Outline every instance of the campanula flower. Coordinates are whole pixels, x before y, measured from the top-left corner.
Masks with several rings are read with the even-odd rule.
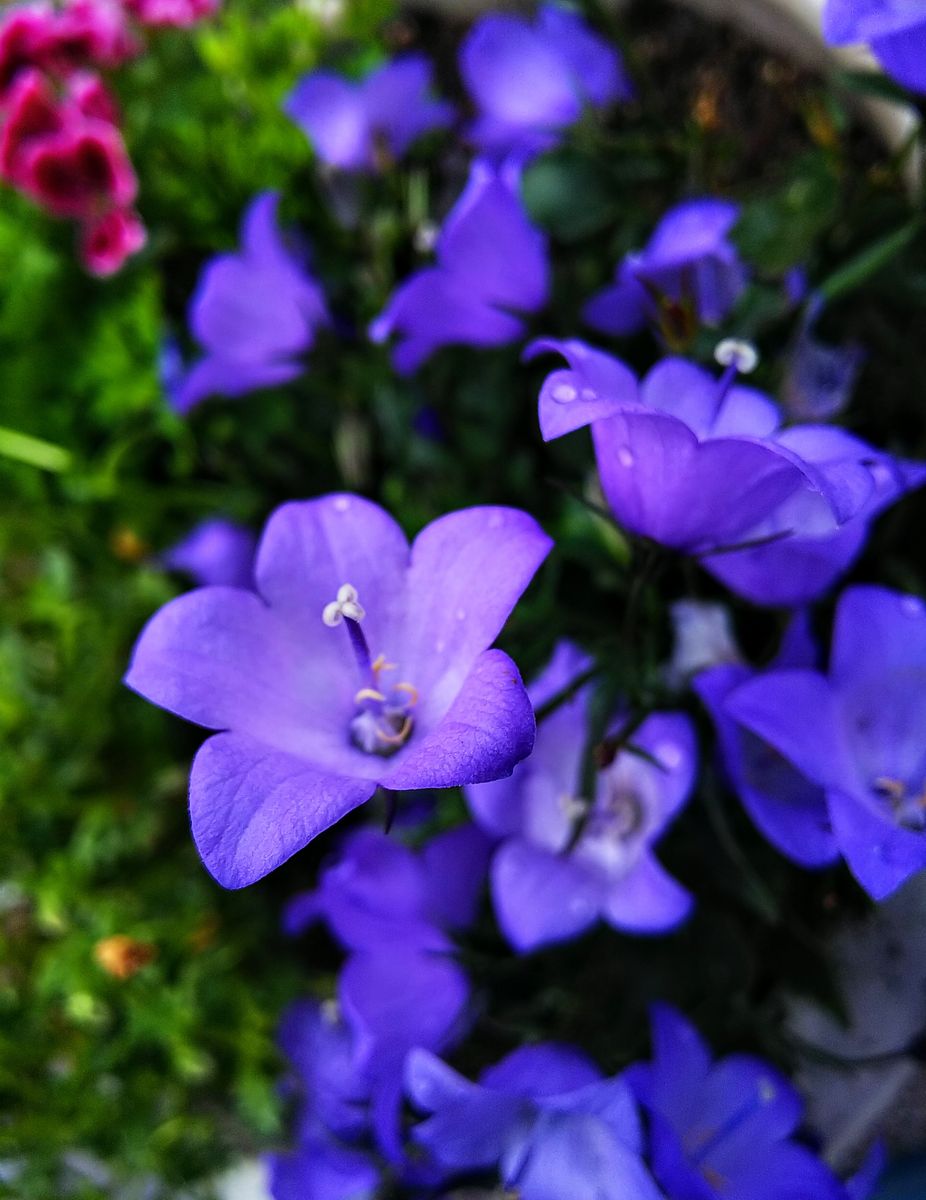
[[[425,133],[448,126],[453,121],[453,106],[430,97],[432,71],[430,62],[421,54],[408,54],[386,63],[361,81],[353,81],[326,70],[315,71],[303,78],[286,101],[285,112],[305,132],[320,159],[333,167],[357,171],[370,171],[381,165],[386,155],[393,159],[401,158],[416,140]]]
[[[745,1055],[733,1055],[714,1061],[696,1030],[673,1008],[659,1004],[652,1011],[653,1055],[651,1062],[632,1066],[625,1077],[650,1117],[651,1157],[655,1176],[671,1200],[810,1200],[847,1200],[843,1185],[809,1149],[792,1139],[801,1121],[803,1107],[800,1097],[788,1081],[767,1062]]]
[[[738,723],[729,713],[724,702],[738,686],[756,675],[745,664],[718,664],[698,674],[692,685],[714,720],[723,764],[728,780],[762,835],[788,858],[802,866],[813,868],[829,865],[837,859],[839,852],[829,818],[824,790],[798,772],[786,758],[770,744]],[[772,671],[815,667],[818,656],[802,613],[793,618],[777,655],[768,668]]]
[[[872,524],[881,513],[908,492],[926,483],[926,465],[896,459],[844,430],[833,426],[799,425],[775,433],[770,441],[810,467],[819,470],[828,482],[844,490],[846,502],[854,494],[858,500],[844,506],[845,521],[835,523],[812,490],[797,491],[753,527],[749,537],[755,544],[732,553],[706,557],[702,564],[729,589],[757,604],[798,606],[816,599],[850,568],[865,546]]]
[[[830,44],[839,46],[866,41],[886,72],[904,86],[918,92],[926,92],[926,7],[918,0],[828,0],[822,16],[824,36]]]
[[[582,761],[588,740],[587,687],[544,719],[539,727],[534,752],[509,779],[466,789],[470,809],[486,831],[501,841],[491,865],[491,889],[497,917],[506,937],[520,952],[576,936],[600,918],[619,930],[637,933],[660,933],[679,924],[691,909],[691,896],[657,863],[652,847],[690,796],[698,758],[691,722],[680,714],[654,713],[633,733],[632,744],[647,756],[624,749],[596,777],[593,796],[583,796],[581,786]],[[572,684],[590,664],[572,644],[561,643],[547,668],[529,690],[536,709]]]
[[[225,887],[242,887],[264,876],[372,795],[379,785],[392,790],[450,787],[508,775],[533,746],[534,716],[516,668],[506,654],[489,648],[552,545],[531,517],[512,508],[470,508],[436,519],[410,546],[390,515],[362,497],[340,494],[282,506],[270,518],[258,548],[255,592],[225,587],[197,589],[172,601],[153,617],[139,638],[125,682],[147,699],[219,733],[205,742],[194,760],[189,791],[193,836],[206,866]]]
[[[921,600],[885,589],[867,586],[850,588],[839,598],[828,674],[804,668],[770,671],[741,685],[727,698],[726,709],[732,718],[776,749],[812,783],[824,789],[836,843],[856,878],[875,899],[883,898],[926,865],[926,753],[922,734],[926,726],[926,607]]]
[[[488,14],[477,21],[463,43],[460,53],[460,74],[480,114],[470,130],[470,138],[485,153],[501,158],[513,155],[523,159],[557,144],[565,128],[576,122],[585,106],[600,108],[632,97],[632,88],[617,50],[587,26],[578,14],[549,4],[541,6],[533,21],[510,14]]]
[[[814,326],[823,310],[821,299],[812,299],[806,308],[787,358],[782,393],[783,406],[790,417],[797,421],[827,421],[842,412],[848,404],[865,357],[865,351],[858,345],[834,346],[824,343],[815,335]]]
[[[417,853],[382,833],[365,828],[347,837],[336,860],[323,869],[317,889],[294,898],[287,907],[283,923],[290,934],[300,933],[311,921],[324,920],[345,947],[351,950],[386,949],[393,945],[415,946],[423,950],[446,951],[453,946],[448,933],[472,923],[488,865],[489,842],[477,828],[466,825],[436,836]]]
[[[269,1155],[270,1193],[274,1200],[374,1200],[378,1193],[383,1173],[369,1154],[322,1137],[307,1139],[290,1153]]]
[[[162,564],[172,570],[183,572],[201,586],[220,585],[245,588],[253,587],[253,571],[257,539],[249,529],[223,518],[211,518],[200,523],[184,538],[161,555]]]
[[[621,1078],[606,1079],[582,1053],[566,1045],[544,1044],[522,1047],[482,1073],[478,1083],[472,1083],[426,1050],[412,1051],[406,1065],[407,1092],[416,1106],[429,1115],[414,1129],[413,1136],[440,1168],[455,1174],[475,1171],[497,1171],[502,1184],[527,1200],[661,1200],[659,1192],[641,1159],[642,1141],[638,1115],[627,1085]]]
[[[419,271],[397,289],[370,331],[373,341],[384,341],[395,333],[400,338],[392,356],[396,369],[403,374],[413,372],[438,348],[452,343],[485,347],[508,344],[524,334],[524,322],[518,314],[534,313],[545,304],[550,284],[546,238],[530,223],[519,196],[517,174],[509,168],[495,169],[483,161],[475,162],[466,188],[447,218],[436,242],[436,264]]]
[[[629,335],[644,327],[651,320],[660,325],[667,307],[688,307],[702,324],[713,325],[723,321],[746,286],[747,272],[729,236],[741,213],[737,204],[714,199],[697,199],[680,203],[663,217],[643,251],[628,255],[617,268],[615,282],[592,297],[582,313],[587,324],[601,333]]]
[[[665,358],[639,383],[625,364],[578,341],[534,343],[527,354],[555,350],[567,360],[568,368],[555,371],[543,383],[539,403],[540,428],[546,441],[590,423],[603,491],[620,525],[630,532],[699,557],[769,534],[763,525],[786,504],[805,506],[804,518],[815,532],[835,530],[860,508],[873,486],[871,472],[857,461],[810,463],[775,437],[780,418],[776,405],[765,395],[735,383],[740,351],[736,344],[720,344],[729,361],[721,380],[684,359]]]
[[[711,667],[721,665],[740,664],[742,657],[736,641],[730,609],[724,604],[693,600],[682,600],[669,605],[673,636],[672,656],[663,673],[668,686],[676,690],[683,690],[695,675]]]
[[[282,240],[277,225],[278,194],[262,192],[250,205],[241,224],[241,252],[216,256],[203,270],[189,309],[190,329],[207,354],[193,365],[170,399],[179,412],[186,412],[212,394],[238,397],[257,389],[285,383],[299,376],[305,370],[300,357],[313,346],[317,329],[329,321],[322,289]]]

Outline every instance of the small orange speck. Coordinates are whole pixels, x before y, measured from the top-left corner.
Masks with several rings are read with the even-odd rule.
[[[122,525],[114,529],[110,537],[110,548],[114,556],[121,561],[129,563],[137,563],[143,560],[150,552],[150,546],[138,533],[129,526]]]
[[[153,944],[141,941],[122,934],[118,934],[103,939],[94,946],[94,957],[99,966],[110,975],[122,981],[131,977],[157,957],[157,949]]]

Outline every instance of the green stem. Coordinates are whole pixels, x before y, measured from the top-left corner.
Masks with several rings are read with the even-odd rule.
[[[68,450],[53,443],[4,427],[0,427],[0,455],[19,462],[45,470],[58,473],[67,471],[72,466],[72,455]]]

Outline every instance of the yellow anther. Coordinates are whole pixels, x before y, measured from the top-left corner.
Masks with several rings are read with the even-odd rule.
[[[394,745],[403,745],[407,739],[411,732],[413,725],[411,718],[406,717],[400,730],[394,734],[389,734],[385,733],[380,729],[376,729],[376,736],[382,741],[387,744]]]
[[[895,803],[900,803],[905,798],[906,792],[906,788],[903,782],[891,777],[879,777],[874,782],[874,788],[886,798]]]
[[[417,705],[419,698],[419,693],[417,688],[413,685],[407,682],[401,682],[394,685],[394,690],[400,692],[406,693],[409,697],[409,704],[412,708]]]
[[[386,698],[384,694],[372,688],[363,688],[355,694],[354,700],[358,703],[364,700],[371,700],[380,702],[384,702]]]
[[[397,667],[395,663],[388,662],[384,654],[379,654],[372,664],[371,668],[375,679],[378,679],[379,672],[393,670]]]

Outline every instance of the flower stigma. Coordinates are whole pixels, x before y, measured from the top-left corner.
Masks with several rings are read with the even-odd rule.
[[[349,724],[349,737],[352,745],[365,753],[390,758],[409,741],[414,728],[413,710],[419,702],[418,688],[406,681],[391,683],[382,681],[381,676],[398,668],[381,653],[373,660],[361,623],[366,615],[355,587],[346,582],[338,590],[336,599],[323,607],[322,618],[324,624],[332,629],[344,623],[360,672],[362,685],[354,695],[355,713]]]

